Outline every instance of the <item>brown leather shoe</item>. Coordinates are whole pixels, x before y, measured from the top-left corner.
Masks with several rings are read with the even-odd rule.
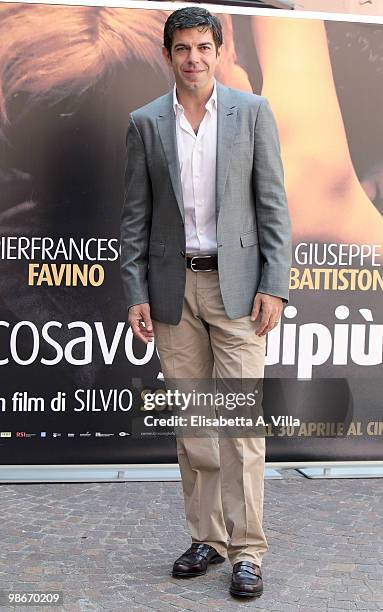
[[[259,566],[252,562],[248,561],[241,561],[234,564],[233,569],[232,580],[230,588],[230,593],[233,595],[243,597],[258,597],[262,595],[263,591],[263,586],[261,570]]]
[[[176,560],[174,564],[172,573],[173,577],[189,577],[200,576],[206,574],[207,568],[210,563],[212,564],[223,563],[226,559],[220,555],[212,546],[201,543],[192,543],[191,547]]]

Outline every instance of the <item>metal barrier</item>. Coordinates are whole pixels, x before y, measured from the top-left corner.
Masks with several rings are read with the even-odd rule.
[[[0,483],[38,483],[81,482],[114,482],[137,481],[181,481],[178,464],[112,464],[90,465],[60,465],[0,466]],[[283,479],[283,471],[294,469],[299,474],[308,478],[369,478],[383,477],[383,460],[373,462],[336,462],[320,463],[314,462],[266,463],[265,479]]]

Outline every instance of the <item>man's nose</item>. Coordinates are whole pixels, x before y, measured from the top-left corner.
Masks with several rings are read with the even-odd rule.
[[[189,54],[188,61],[192,63],[198,63],[199,61],[199,52],[197,48],[192,47],[189,52]]]

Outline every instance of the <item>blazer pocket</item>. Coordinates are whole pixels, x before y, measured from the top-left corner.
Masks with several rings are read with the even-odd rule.
[[[246,138],[242,138],[234,139],[233,144],[234,145],[249,145],[250,143],[250,139],[245,137]]]
[[[240,239],[242,247],[246,247],[257,244],[258,242],[258,234],[256,230],[252,230],[252,231],[244,233],[240,235]]]
[[[160,257],[164,255],[165,245],[164,243],[156,242],[151,242],[149,245],[149,255],[159,256]]]

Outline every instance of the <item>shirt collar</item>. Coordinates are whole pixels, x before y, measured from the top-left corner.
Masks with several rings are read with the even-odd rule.
[[[213,105],[214,104],[216,108],[217,102],[217,92],[216,81],[214,78],[214,85],[212,94],[205,106],[205,107],[211,114]],[[178,101],[176,89],[176,85],[174,85],[173,92],[173,107],[175,115],[179,112],[183,112],[184,108]]]

